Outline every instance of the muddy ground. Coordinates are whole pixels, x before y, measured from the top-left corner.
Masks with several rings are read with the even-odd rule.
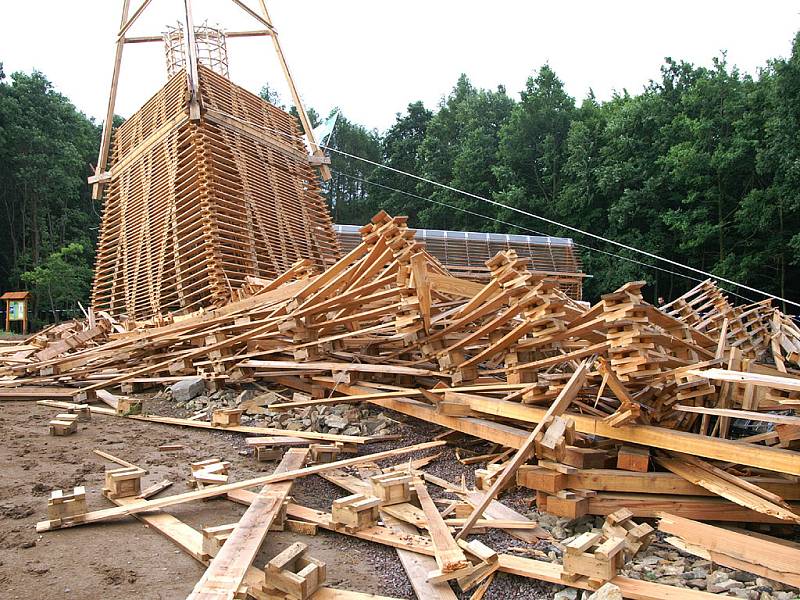
[[[36,534],[35,523],[46,518],[46,506],[50,490],[85,485],[89,510],[111,506],[101,494],[105,468],[114,466],[91,452],[100,449],[148,469],[143,486],[168,478],[175,483],[165,495],[187,491],[188,462],[215,457],[231,462],[232,481],[272,472],[275,463],[259,463],[245,451],[244,435],[141,422],[96,414],[90,424],[81,423],[79,433],[65,437],[49,437],[46,424],[59,410],[38,406],[33,402],[3,402],[0,420],[0,599],[74,598],[82,600],[128,598],[146,599],[184,599],[204,572],[203,566],[177,548],[170,540],[131,517],[104,523]],[[322,530],[315,537],[286,532],[270,532],[255,563],[259,567],[296,540],[308,544],[310,554],[328,563],[328,586],[401,598],[415,597],[393,549]],[[196,528],[236,522],[246,509],[227,500],[215,499],[170,507],[167,511]],[[529,599],[552,598],[555,587],[499,573],[485,599]],[[297,480],[292,492],[297,503],[329,512],[332,500],[348,494],[317,476]],[[457,482],[462,472],[470,478],[473,468],[461,467],[448,448],[427,470]],[[428,440],[437,430],[412,420],[398,426],[395,432],[404,434],[402,445]],[[497,550],[526,544],[495,531],[489,541]],[[183,444],[187,449],[177,453],[158,452],[157,446],[171,443]],[[391,447],[387,443],[363,447],[361,454],[379,451]]]

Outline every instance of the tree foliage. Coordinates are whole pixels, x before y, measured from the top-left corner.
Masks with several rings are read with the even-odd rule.
[[[631,279],[647,280],[651,299],[675,296],[694,284],[697,275],[549,223],[534,215],[578,228],[793,299],[800,299],[800,35],[796,36],[790,57],[772,60],[755,74],[743,74],[720,55],[706,67],[666,58],[659,77],[634,94],[623,90],[602,103],[591,93],[577,101],[566,92],[563,82],[548,64],[534,71],[519,94],[509,94],[504,87],[479,89],[463,74],[434,109],[413,101],[382,135],[359,124],[351,115],[341,115],[328,145],[333,178],[323,186],[335,222],[362,225],[379,210],[408,215],[410,226],[571,236],[581,245],[585,271],[592,274],[584,291],[591,300]],[[0,220],[0,290],[31,286],[41,307],[52,313],[88,299],[90,269],[99,210],[91,201],[85,181],[98,147],[99,129],[56,91],[41,73],[4,75],[0,64]],[[266,85],[260,95],[280,107],[283,100]],[[433,185],[427,179],[465,191],[474,196]],[[321,120],[310,106],[308,111],[313,127]]]
[[[91,254],[81,243],[72,242],[48,256],[43,262],[31,270],[24,272],[21,276],[22,281],[30,286],[35,298],[38,298],[40,308],[46,309],[56,322],[60,320],[59,316],[62,312],[73,313],[78,303],[85,303],[88,297],[92,280],[92,270],[90,263]]]
[[[99,209],[91,199],[86,179],[96,158],[100,133],[99,128],[82,114],[62,95],[56,92],[43,74],[34,72],[30,74],[13,73],[8,80],[0,80],[0,216],[3,234],[0,238],[0,289],[16,289],[33,280],[22,278],[23,273],[34,272],[60,249],[75,242],[89,251],[80,253],[80,261],[70,261],[65,267],[91,271],[93,248],[99,221]],[[62,273],[65,280],[72,278],[73,273]],[[87,302],[87,289],[80,298]],[[36,295],[34,303],[42,298]]]

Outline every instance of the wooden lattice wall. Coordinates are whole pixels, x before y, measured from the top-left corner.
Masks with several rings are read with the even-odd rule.
[[[186,72],[181,71],[115,132],[110,171],[97,254],[92,300],[94,308],[138,319],[225,302],[249,275],[270,279],[304,257],[324,269],[339,257],[339,247],[328,212],[294,118],[201,65],[199,76],[202,118],[198,123],[189,121]]]

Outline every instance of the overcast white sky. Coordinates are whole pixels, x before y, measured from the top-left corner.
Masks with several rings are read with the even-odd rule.
[[[730,62],[751,73],[772,57],[789,55],[793,34],[800,28],[800,4],[786,0],[753,1],[677,0],[666,2],[617,0],[548,2],[499,0],[481,2],[470,0],[371,0],[271,0],[267,3],[304,102],[323,113],[338,105],[350,119],[384,131],[409,102],[420,99],[432,107],[451,89],[460,73],[465,72],[477,86],[493,88],[502,83],[515,96],[535,69],[547,61],[565,82],[568,92],[580,100],[591,87],[601,100],[624,88],[637,93],[648,80],[657,77],[665,55],[706,65],[724,49]],[[39,69],[85,113],[100,120],[105,112],[113,58],[114,35],[119,25],[121,0],[0,0],[0,59],[6,71]],[[129,117],[166,79],[162,44],[126,45],[116,113]],[[268,38],[228,41],[232,80],[255,92],[267,81],[278,88],[285,100],[289,98]],[[196,22],[220,23],[228,30],[259,28],[257,24],[229,0],[194,0]],[[129,35],[154,35],[181,17],[183,0],[155,0]],[[257,0],[244,0],[255,7]]]

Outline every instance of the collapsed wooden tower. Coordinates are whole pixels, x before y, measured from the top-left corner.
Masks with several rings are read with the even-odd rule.
[[[198,71],[202,118],[196,122],[189,120],[187,74],[183,69],[115,132],[96,266],[92,300],[94,307],[139,318],[180,309],[187,310],[230,300],[232,290],[240,287],[248,276],[271,278],[289,268],[298,259],[307,258],[323,269],[338,259],[338,246],[327,210],[294,117],[241,88],[201,64]]]

